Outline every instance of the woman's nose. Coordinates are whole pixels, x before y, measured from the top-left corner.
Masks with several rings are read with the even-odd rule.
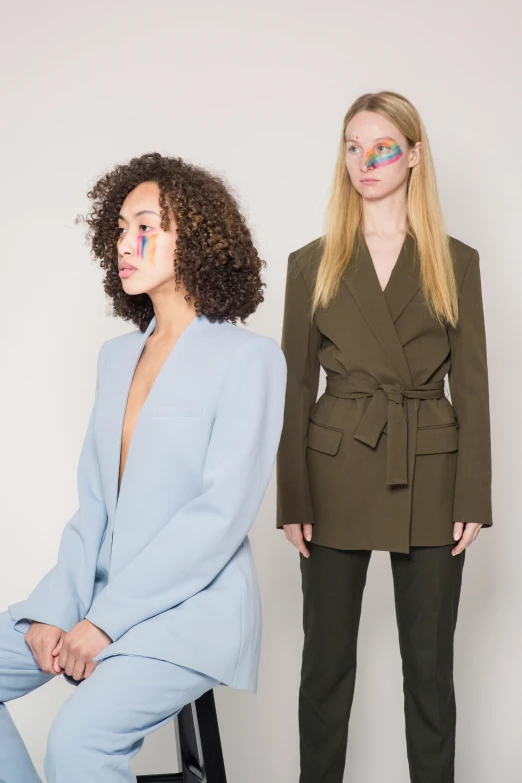
[[[130,233],[126,233],[121,239],[118,245],[118,250],[121,256],[128,254],[132,255],[136,253],[136,238],[131,237]]]

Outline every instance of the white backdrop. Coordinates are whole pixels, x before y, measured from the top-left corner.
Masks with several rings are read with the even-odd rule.
[[[519,446],[522,436],[519,396],[521,323],[520,178],[521,103],[520,6],[512,0],[415,2],[356,4],[339,0],[183,2],[89,0],[12,3],[3,0],[0,35],[1,99],[2,331],[0,538],[0,609],[23,597],[54,562],[61,530],[76,508],[76,465],[93,398],[96,354],[102,341],[133,327],[107,318],[98,268],[93,264],[75,215],[86,208],[86,188],[106,167],[151,150],[179,156],[223,174],[240,197],[267,265],[267,298],[248,327],[280,339],[287,253],[321,234],[343,114],[359,93],[384,89],[401,91],[417,105],[429,130],[449,232],[480,250],[488,337],[493,435],[495,528],[483,532],[468,554],[456,647],[456,676],[459,708],[457,783],[518,783],[521,774],[522,652],[520,544],[522,502]],[[300,581],[297,556],[274,526],[275,489],[273,480],[252,534],[264,606],[264,645],[258,695],[219,689],[217,696],[229,783],[295,783],[298,775],[297,696],[302,638]],[[346,781],[400,783],[408,779],[402,711],[402,685],[388,555],[376,553],[371,564],[360,635],[360,663],[350,733]],[[40,773],[49,724],[71,689],[60,679],[10,706]],[[138,772],[167,771],[174,761],[170,726],[148,740],[134,767]]]

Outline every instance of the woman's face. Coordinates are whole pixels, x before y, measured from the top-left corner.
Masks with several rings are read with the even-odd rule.
[[[151,292],[166,283],[170,284],[175,280],[174,269],[174,259],[176,247],[177,229],[173,215],[170,215],[170,228],[166,231],[161,228],[161,210],[159,202],[160,193],[158,185],[154,182],[143,182],[129,193],[122,205],[118,222],[119,231],[118,246],[118,257],[119,273],[123,288],[127,294],[132,295]]]
[[[374,200],[383,198],[406,186],[409,170],[420,162],[421,155],[421,142],[410,148],[406,138],[389,120],[376,112],[361,111],[350,120],[345,129],[346,151],[346,166],[352,184],[364,199]]]

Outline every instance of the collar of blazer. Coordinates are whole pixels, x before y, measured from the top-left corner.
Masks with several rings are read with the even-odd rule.
[[[344,273],[342,279],[362,312],[369,326],[394,364],[404,384],[411,387],[412,379],[402,346],[394,324],[402,312],[420,288],[419,266],[417,262],[415,239],[408,233],[384,291],[381,288],[369,250],[364,238],[356,239],[352,261]]]

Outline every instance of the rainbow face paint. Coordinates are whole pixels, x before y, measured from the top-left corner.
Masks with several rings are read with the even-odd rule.
[[[367,151],[365,158],[364,165],[368,168],[380,168],[391,164],[398,161],[403,155],[403,151],[394,139],[389,138],[379,142],[371,149]]]
[[[351,140],[357,140],[359,139],[358,135],[351,133],[346,136],[346,141]]]
[[[151,234],[149,235],[139,235],[137,239],[137,255],[148,262],[154,265],[154,261],[156,252],[158,234]]]

